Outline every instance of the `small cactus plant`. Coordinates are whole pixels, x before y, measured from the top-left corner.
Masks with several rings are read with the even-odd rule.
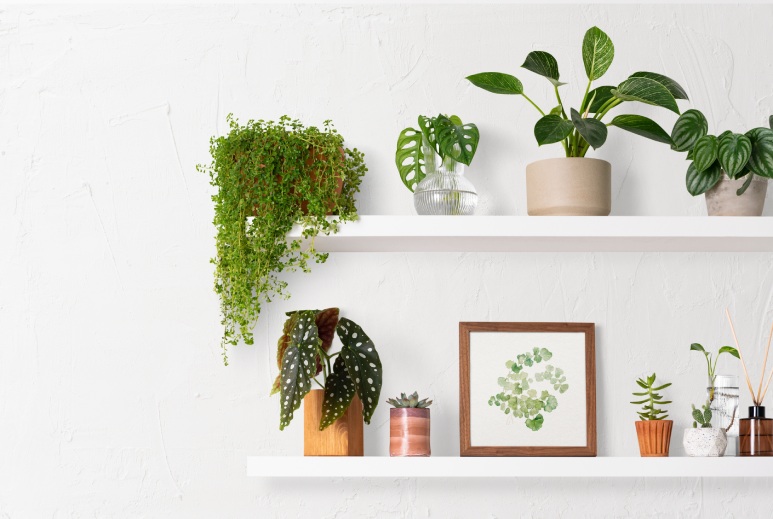
[[[409,396],[404,393],[399,397],[387,399],[387,402],[395,408],[427,408],[432,404],[432,400],[425,399],[419,400],[418,392],[415,392]]]
[[[629,402],[636,405],[643,404],[642,410],[637,412],[641,420],[665,420],[668,416],[666,411],[655,407],[657,405],[663,405],[673,403],[670,401],[664,401],[662,396],[656,392],[671,386],[671,383],[667,383],[660,386],[654,387],[656,374],[654,373],[646,378],[641,378],[636,380],[637,385],[644,389],[644,392],[634,392],[632,395],[646,397],[641,400]]]
[[[710,404],[711,403],[707,402],[702,406],[702,410],[696,408],[694,404],[692,406],[693,428],[698,428],[699,423],[701,428],[711,428],[712,426],[711,422],[712,416],[712,412],[710,408]]]

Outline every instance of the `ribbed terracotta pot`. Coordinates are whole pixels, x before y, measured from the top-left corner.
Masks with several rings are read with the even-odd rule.
[[[762,216],[769,179],[755,175],[748,189],[740,197],[736,193],[742,186],[748,177],[732,180],[723,172],[722,177],[718,183],[705,194],[708,216]]]
[[[357,394],[354,396],[352,402],[343,416],[324,430],[320,432],[319,427],[322,416],[322,406],[324,398],[324,389],[312,389],[304,398],[304,456],[364,456],[362,404]]]
[[[590,158],[556,158],[542,160],[526,165],[527,213],[533,216],[551,215],[570,216],[608,216],[611,211],[611,164],[603,160]]]
[[[648,420],[644,421],[636,421],[635,424],[639,443],[640,453],[641,457],[665,457],[669,456],[669,451],[672,428],[673,424],[673,420]]]
[[[427,457],[431,455],[430,440],[430,408],[390,408],[390,456],[407,457]]]

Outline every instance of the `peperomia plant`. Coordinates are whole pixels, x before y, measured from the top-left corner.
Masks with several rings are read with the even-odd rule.
[[[642,410],[637,412],[641,420],[662,420],[667,418],[668,416],[666,411],[657,407],[663,405],[672,403],[672,401],[664,401],[662,396],[657,392],[671,386],[671,382],[655,387],[656,374],[654,373],[646,378],[640,378],[635,381],[645,391],[641,392],[633,392],[633,396],[646,397],[640,400],[629,402],[632,404],[639,405],[643,405]]]
[[[309,310],[289,312],[277,348],[277,361],[280,372],[273,385],[271,394],[280,393],[280,430],[284,429],[291,421],[306,394],[312,389],[312,382],[317,383],[324,391],[320,430],[325,429],[344,414],[356,393],[362,402],[364,422],[369,424],[379,399],[382,385],[382,368],[380,358],[372,341],[357,324],[346,318],[339,318],[339,308],[330,308],[325,310]],[[330,350],[336,333],[342,344],[340,351],[331,354]],[[324,382],[319,382],[316,377],[321,374]]]
[[[665,108],[679,115],[676,99],[688,99],[684,89],[675,81],[660,74],[649,72],[636,72],[616,86],[606,85],[591,89],[592,83],[602,77],[610,67],[614,56],[614,46],[610,38],[597,27],[592,27],[585,34],[582,46],[582,57],[588,81],[579,109],[566,108],[558,89],[567,83],[561,82],[557,60],[549,53],[542,51],[533,51],[528,54],[522,67],[546,78],[552,85],[558,105],[546,112],[526,95],[521,81],[510,74],[491,72],[477,73],[466,78],[475,85],[492,93],[523,96],[541,115],[534,128],[534,135],[539,145],[561,142],[567,157],[584,157],[590,147],[599,148],[607,140],[607,126],[615,126],[659,142],[671,143],[671,139],[667,132],[651,119],[638,115],[618,115],[606,124],[602,120],[612,109],[626,101],[636,101]]]
[[[684,112],[675,123],[671,137],[671,148],[680,152],[687,152],[687,159],[691,161],[686,173],[686,186],[689,193],[694,196],[702,194],[714,187],[721,179],[724,172],[731,179],[747,178],[736,194],[740,196],[748,189],[755,174],[764,177],[773,178],[773,115],[769,119],[769,128],[759,127],[742,134],[726,131],[717,136],[708,134],[708,123],[706,117],[698,110],[692,109]]]
[[[469,166],[475,154],[479,140],[479,131],[475,124],[464,124],[457,115],[446,116],[441,114],[435,117],[418,116],[418,130],[411,127],[405,128],[398,137],[395,160],[401,179],[407,188],[413,192],[427,174],[428,169],[434,169],[436,153],[443,163],[458,162]]]

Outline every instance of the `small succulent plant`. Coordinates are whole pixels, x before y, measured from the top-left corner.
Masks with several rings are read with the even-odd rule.
[[[644,404],[642,410],[637,412],[641,420],[665,420],[668,416],[666,411],[657,407],[663,405],[673,403],[670,401],[665,401],[662,396],[657,392],[671,386],[671,382],[659,386],[655,386],[656,374],[654,373],[646,378],[640,378],[636,380],[636,384],[645,390],[642,392],[634,392],[633,395],[639,397],[644,397],[643,399],[630,402],[631,404],[640,405]]]
[[[696,408],[693,403],[692,408],[693,428],[698,428],[699,423],[701,428],[711,428],[712,426],[711,422],[712,416],[712,412],[710,408],[709,402],[708,401],[702,406],[702,410]]]
[[[404,393],[399,397],[387,399],[387,402],[395,408],[427,408],[432,404],[432,400],[425,399],[419,400],[418,392],[415,392],[409,396]]]

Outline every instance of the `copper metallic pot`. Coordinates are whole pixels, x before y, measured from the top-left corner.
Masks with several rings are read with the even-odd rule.
[[[410,456],[427,457],[431,455],[430,442],[430,408],[390,408],[390,456]]]

